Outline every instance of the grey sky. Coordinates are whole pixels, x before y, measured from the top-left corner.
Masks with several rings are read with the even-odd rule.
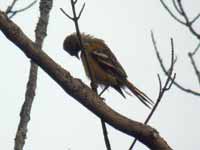
[[[136,1],[128,0],[113,0],[107,1],[87,0],[85,9],[80,21],[80,28],[82,32],[89,33],[99,38],[103,38],[115,54],[128,74],[129,80],[155,100],[159,88],[157,74],[160,73],[164,83],[165,77],[161,70],[154,52],[150,36],[150,30],[154,31],[161,54],[166,65],[170,64],[170,37],[174,37],[175,47],[175,54],[179,57],[174,70],[177,74],[177,79],[182,84],[193,89],[199,89],[189,60],[187,56],[187,52],[194,49],[198,41],[191,35],[187,29],[173,20],[163,8],[158,0],[147,1],[145,0]],[[36,97],[33,106],[25,148],[31,150],[37,149],[62,150],[70,148],[72,150],[100,150],[105,149],[101,127],[100,120],[94,115],[70,97],[45,73],[40,68]],[[1,69],[0,88],[1,93],[0,110],[0,149],[13,149],[14,138],[19,120],[19,114],[21,106],[24,100],[25,87],[29,71],[29,61],[20,50],[9,41],[0,32],[0,39],[1,43],[0,48],[2,52],[0,64]],[[174,87],[164,96],[164,97],[157,111],[150,122],[150,125],[156,128],[160,133],[175,150],[183,150],[196,149],[200,147],[200,130],[199,132],[200,121],[199,117],[200,111],[199,107],[200,105],[199,97],[187,94]],[[48,35],[45,41],[43,49],[57,62],[69,71],[74,76],[82,79],[85,83],[90,84],[84,73],[81,62],[69,56],[62,48],[62,44],[64,37],[74,31],[74,24],[61,13],[59,9],[61,7],[67,11],[71,12],[70,2],[63,0],[58,1],[54,1],[54,6],[50,16],[50,21],[48,29]],[[114,90],[110,89],[102,96],[108,100],[106,101],[113,109],[134,120],[143,121],[149,112],[135,97],[129,97],[125,100]],[[39,14],[38,4],[26,12],[19,14],[13,19],[29,37],[34,40],[34,31]],[[116,150],[128,149],[133,139],[109,126],[109,135],[113,149]],[[186,8],[192,17],[199,12],[200,1],[196,0],[184,1]],[[0,9],[3,10],[11,3],[11,0],[0,0]],[[31,1],[21,0],[16,5],[17,8],[24,6]],[[135,150],[146,149],[142,144],[138,143]],[[80,6],[85,1],[79,0]],[[200,59],[196,62],[200,65]]]

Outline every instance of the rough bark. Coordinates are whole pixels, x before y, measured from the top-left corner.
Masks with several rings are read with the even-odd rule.
[[[103,100],[98,96],[87,86],[78,79],[72,77],[69,72],[64,69],[59,65],[52,60],[47,54],[39,49],[23,32],[16,24],[8,19],[4,13],[0,11],[0,29],[4,34],[4,35],[24,52],[27,57],[31,59],[36,63],[53,79],[62,87],[64,91],[76,99],[80,103],[96,115],[115,128],[131,136],[136,137],[140,141],[151,149],[156,150],[168,150],[172,149],[169,146],[156,130],[151,127],[127,118],[116,112],[103,102]]]
[[[22,150],[24,146],[26,138],[27,132],[28,124],[30,120],[30,116],[32,105],[34,100],[37,83],[37,76],[38,68],[37,64],[32,61],[30,61],[30,69],[29,76],[26,89],[25,96],[25,100],[21,109],[20,116],[20,120],[16,134],[15,141],[14,149],[17,150]],[[51,10],[53,1],[51,0],[41,0],[40,3],[40,16],[36,27],[35,34],[35,43],[39,49],[41,49],[43,44],[44,39],[46,36],[47,27],[48,23],[50,10]]]

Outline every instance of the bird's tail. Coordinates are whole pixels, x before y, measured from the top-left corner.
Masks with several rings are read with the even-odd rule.
[[[151,108],[151,107],[154,103],[147,95],[134,86],[131,82],[127,80],[126,83],[126,85],[131,92],[146,106],[149,108]]]

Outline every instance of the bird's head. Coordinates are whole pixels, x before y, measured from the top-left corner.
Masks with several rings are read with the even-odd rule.
[[[67,52],[72,56],[74,56],[78,58],[79,60],[79,55],[78,55],[81,49],[79,41],[77,36],[76,33],[72,33],[72,34],[66,37],[63,43],[63,49]]]

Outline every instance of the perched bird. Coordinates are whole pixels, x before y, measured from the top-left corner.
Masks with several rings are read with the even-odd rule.
[[[150,108],[150,105],[154,104],[153,103],[153,101],[145,94],[133,85],[127,78],[127,74],[110,49],[103,40],[99,39],[87,34],[82,33],[81,36],[82,41],[85,52],[85,56],[81,50],[81,49],[80,43],[76,34],[77,33],[72,33],[72,34],[66,37],[64,41],[63,46],[64,50],[68,52],[71,56],[75,56],[79,59],[79,52],[81,51],[81,59],[87,76],[91,79],[90,74],[88,70],[88,65],[93,78],[94,82],[99,85],[105,85],[103,86],[108,87],[110,86],[120,93],[124,98],[125,96],[122,90],[126,87],[146,106]],[[86,63],[86,59],[87,57],[87,61]]]

